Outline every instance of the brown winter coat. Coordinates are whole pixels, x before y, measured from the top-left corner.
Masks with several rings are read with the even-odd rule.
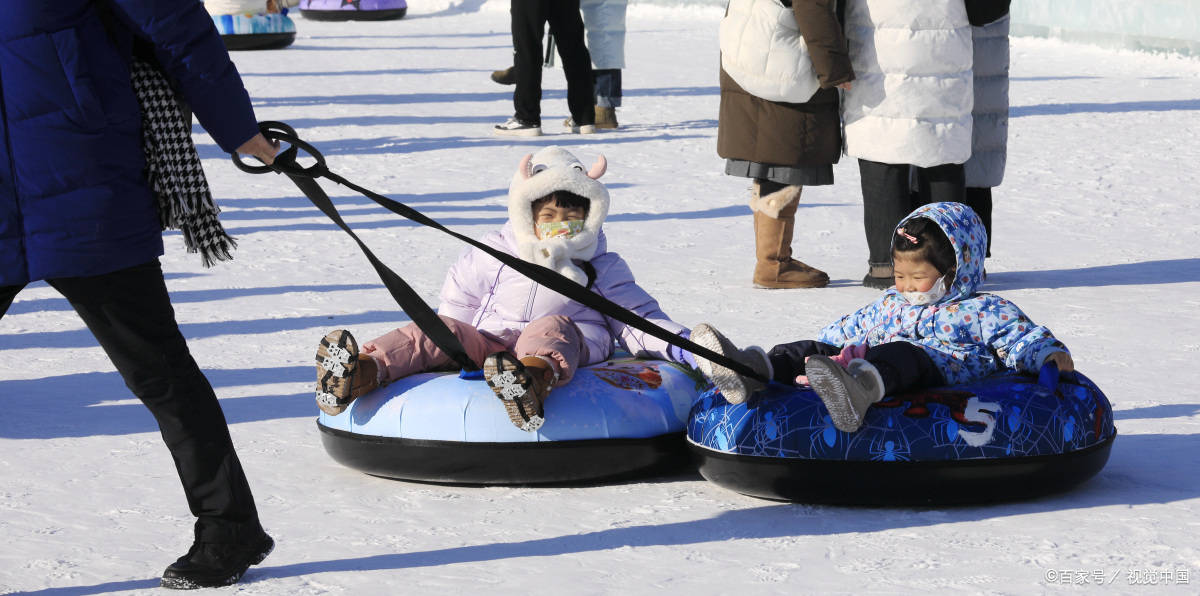
[[[736,84],[722,68],[720,75],[721,94],[718,131],[718,153],[721,157],[765,164],[789,166],[833,164],[837,162],[841,154],[841,139],[837,85],[855,79],[845,37],[836,13],[837,0],[793,0],[793,12],[800,31],[806,42],[821,88],[808,102],[798,104],[768,101],[749,94]]]

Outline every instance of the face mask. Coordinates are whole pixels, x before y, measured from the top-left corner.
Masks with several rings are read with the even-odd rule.
[[[917,292],[913,291],[907,292],[901,292],[901,294],[910,304],[921,306],[927,305],[935,303],[943,297],[947,291],[944,276],[938,278],[929,290],[922,292]]]
[[[584,230],[584,220],[568,220],[560,222],[538,222],[535,226],[541,240],[560,237],[567,239],[574,237]]]

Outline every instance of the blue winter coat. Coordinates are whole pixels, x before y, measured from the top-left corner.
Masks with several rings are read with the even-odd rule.
[[[256,121],[247,94],[209,15],[198,0],[40,0],[5,2],[0,19],[0,286],[19,285],[38,279],[96,275],[150,261],[164,252],[154,200],[145,180],[139,105],[131,87],[129,62],[135,35],[153,43],[158,59],[188,101],[199,120],[224,150],[232,151],[257,133]],[[111,31],[106,30],[99,11],[107,7],[113,14]]]
[[[912,217],[923,216],[936,222],[948,236],[955,251],[957,262],[956,278],[946,295],[935,304],[923,306],[911,305],[893,286],[878,300],[826,327],[818,336],[820,341],[840,346],[857,343],[872,346],[887,342],[904,341],[922,347],[934,361],[950,384],[967,383],[990,375],[1004,368],[1036,373],[1049,353],[1068,350],[1046,328],[1035,324],[1013,303],[996,295],[975,292],[981,282],[986,245],[986,229],[973,211],[960,203],[935,203],[919,208],[899,223],[900,228]]]

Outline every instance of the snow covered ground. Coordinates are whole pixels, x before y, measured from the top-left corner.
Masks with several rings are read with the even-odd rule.
[[[205,270],[172,233],[163,262],[183,332],[217,390],[276,551],[235,589],[254,594],[373,594],[948,593],[1018,594],[1070,592],[1197,593],[1200,578],[1200,398],[1194,381],[1200,350],[1200,214],[1195,203],[1200,181],[1200,60],[1107,51],[1044,40],[1015,39],[1013,49],[1011,138],[1007,179],[996,192],[996,230],[987,289],[1010,297],[1069,344],[1079,365],[1113,400],[1119,435],[1107,468],[1076,491],[1035,501],[943,509],[825,507],[764,501],[723,490],[692,473],[607,485],[560,488],[474,488],[413,484],[370,477],[333,463],[319,444],[312,395],[314,345],[327,330],[345,326],[368,338],[406,322],[356,247],[280,176],[245,176],[202,134],[198,141],[227,225],[241,242],[235,261]],[[797,256],[831,273],[829,290],[765,291],[750,288],[753,249],[746,180],[727,177],[715,152],[719,9],[635,7],[630,14],[622,130],[591,136],[561,135],[557,123],[567,116],[562,71],[547,70],[543,138],[516,141],[492,136],[489,128],[512,114],[511,91],[487,79],[511,59],[506,2],[415,5],[401,22],[330,24],[298,19],[299,37],[290,50],[234,54],[261,118],[288,121],[325,152],[333,170],[476,237],[503,223],[507,183],[522,154],[548,144],[564,145],[587,161],[606,154],[613,200],[606,233],[667,312],[686,325],[709,320],[740,342],[769,344],[802,337],[878,295],[858,284],[866,268],[856,163],[838,164],[836,186],[806,189],[798,219]],[[130,394],[68,304],[43,283],[24,291],[0,324],[0,592],[83,594],[154,591],[162,569],[190,545],[190,516],[152,417]],[[462,248],[452,239],[402,220],[343,189],[329,188],[363,238],[423,295],[434,302],[445,269]]]

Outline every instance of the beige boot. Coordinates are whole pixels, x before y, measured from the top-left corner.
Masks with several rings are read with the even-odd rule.
[[[801,191],[801,186],[787,186],[764,196],[760,196],[760,184],[756,179],[750,205],[754,212],[754,222],[756,242],[756,264],[752,281],[756,287],[775,289],[808,288],[825,287],[830,280],[827,274],[791,257],[792,253],[791,247],[796,213]]]
[[[615,113],[615,108],[611,107],[605,107],[597,106],[594,108],[595,120],[595,127],[598,129],[616,129],[619,127]]]
[[[544,422],[544,403],[555,381],[555,373],[546,360],[536,356],[527,356],[519,360],[509,352],[498,352],[486,357],[483,369],[485,380],[502,402],[511,422],[518,428],[525,431],[536,431]]]
[[[348,330],[335,330],[322,339],[316,353],[317,367],[317,382],[316,399],[319,409],[330,415],[337,415],[344,411],[357,398],[379,387],[379,365],[370,355],[360,353],[357,342]]]

